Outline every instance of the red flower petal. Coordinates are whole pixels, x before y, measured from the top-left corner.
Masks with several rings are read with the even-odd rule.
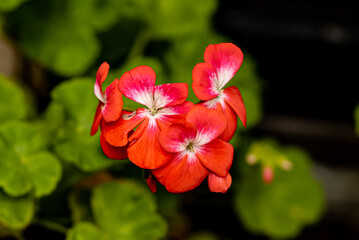
[[[200,136],[196,136],[200,142],[196,143],[200,145],[203,145],[212,141],[218,137],[225,130],[227,122],[225,115],[221,111],[217,110],[211,110],[206,108],[202,106],[196,105],[189,111],[186,118],[187,122],[194,123],[197,129],[197,131]]]
[[[157,109],[169,106],[177,105],[182,103],[186,100],[188,93],[188,84],[186,83],[173,83],[169,84],[166,84],[155,86],[154,91],[154,97],[155,105]]]
[[[208,176],[208,185],[211,192],[217,192],[226,193],[229,188],[232,182],[232,178],[230,174],[228,172],[227,175],[224,177],[220,177],[214,174],[215,173],[210,173]]]
[[[240,119],[244,126],[246,126],[246,111],[244,103],[241,95],[240,92],[237,87],[233,86],[226,88],[223,92],[226,103],[228,103],[236,113]]]
[[[150,108],[153,106],[153,99],[155,82],[156,76],[154,71],[151,67],[147,66],[139,66],[129,71],[124,73],[121,77],[119,81],[119,88],[122,93],[128,98],[144,105]]]
[[[172,154],[164,150],[161,146],[159,142],[159,136],[160,130],[155,120],[149,120],[151,121],[146,121],[142,123],[138,128],[142,128],[143,126],[147,125],[147,129],[143,131],[142,135],[136,140],[130,143],[128,150],[128,156],[131,161],[138,166],[145,169],[154,169],[162,167],[170,161],[172,157]],[[136,130],[134,134],[136,134]]]
[[[232,164],[233,160],[233,156],[234,150],[232,145],[226,142],[219,139],[216,139],[211,142],[207,144],[196,150],[196,154],[203,165],[212,172],[221,177],[224,177],[228,172]]]
[[[125,120],[124,117],[127,119],[128,118],[124,115],[117,120],[118,121],[107,123],[103,129],[104,135],[104,136],[107,142],[112,145],[115,146],[120,147],[125,146],[128,142],[128,137],[130,132],[138,125],[143,121],[145,120],[145,115],[144,117],[143,111],[148,111],[140,107],[140,109],[137,109],[137,113],[133,116],[127,120]]]
[[[105,80],[108,74],[109,69],[110,67],[108,63],[107,62],[103,62],[105,63],[102,63],[97,72],[95,85],[94,88],[94,92],[96,96],[101,102],[105,103],[105,100],[103,96],[102,88],[102,84]]]
[[[237,126],[237,116],[233,109],[226,103],[225,104],[224,110],[221,106],[222,110],[226,117],[227,121],[227,126],[224,131],[219,137],[219,139],[220,139],[227,142],[230,141],[235,133]]]
[[[93,123],[91,129],[91,136],[93,136],[98,130],[99,125],[102,119],[102,113],[101,106],[102,106],[101,102],[100,102],[97,107],[96,112],[95,114]]]
[[[215,70],[217,77],[217,81],[216,85],[217,89],[223,89],[226,84],[231,80],[236,73],[240,67],[243,61],[243,54],[241,50],[235,45],[231,43],[223,43],[219,44],[214,44],[216,45],[211,44],[207,47],[204,54],[204,58],[205,62],[210,64]]]
[[[206,101],[204,100],[209,100],[215,98],[219,93],[219,89],[218,89],[216,84],[217,80],[217,76],[215,70],[210,64],[206,63],[200,63],[196,65],[195,66],[192,72],[192,78],[193,82],[192,84],[192,88],[196,96],[201,100]]]
[[[171,106],[158,110],[158,114],[156,120],[161,130],[161,131],[173,124],[185,124],[186,122],[186,115],[189,111],[194,105],[192,102],[187,101],[183,103],[175,106]]]
[[[201,184],[201,182],[205,179],[209,172],[199,161],[195,154],[187,155],[183,156],[180,154],[176,154],[171,162],[162,168],[151,171],[158,181],[166,187],[167,191],[174,193],[180,193],[192,190]]]
[[[149,174],[148,178],[146,179],[145,180],[148,186],[153,193],[155,193],[157,190],[157,181],[153,178],[152,174]]]
[[[109,144],[105,139],[103,132],[102,133],[100,136],[100,143],[103,151],[106,156],[112,159],[121,160],[127,159],[127,146],[121,147],[115,147]]]
[[[123,104],[122,95],[118,88],[118,83],[119,83],[118,79],[115,79],[106,89],[105,91],[106,103],[102,111],[103,117],[107,123],[108,122],[109,122],[118,120],[121,115],[122,108]]]
[[[188,144],[188,140],[192,140],[195,139],[197,131],[195,125],[192,123],[188,123],[184,125],[178,124],[174,124],[165,130],[161,131],[160,138],[159,136],[159,141],[161,145],[166,151],[175,153],[185,151]]]

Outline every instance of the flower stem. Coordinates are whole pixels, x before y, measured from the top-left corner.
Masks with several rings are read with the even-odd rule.
[[[60,224],[47,220],[38,219],[34,219],[33,224],[44,227],[45,228],[53,231],[56,232],[60,233],[65,234],[67,233],[68,229]]]

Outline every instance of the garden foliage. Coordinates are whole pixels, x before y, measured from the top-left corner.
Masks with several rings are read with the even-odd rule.
[[[113,160],[103,154],[100,144],[100,133],[90,136],[91,127],[98,100],[93,92],[98,67],[106,60],[112,67],[102,88],[106,88],[111,82],[137,66],[144,65],[151,67],[156,74],[156,85],[167,83],[185,83],[192,86],[192,70],[197,63],[203,62],[203,53],[208,45],[232,41],[213,29],[211,20],[219,3],[215,0],[183,1],[149,0],[62,0],[0,0],[0,33],[16,50],[26,64],[41,71],[41,75],[24,74],[20,77],[0,76],[0,238],[10,236],[23,240],[36,225],[49,229],[69,239],[161,239],[175,237],[194,239],[217,239],[221,233],[216,233],[216,229],[205,229],[195,234],[190,226],[195,225],[183,211],[183,206],[195,199],[203,201],[212,197],[214,193],[206,192],[203,199],[201,187],[189,193],[176,195],[164,191],[162,185],[154,195],[148,188],[141,175],[142,171],[127,160]],[[244,52],[243,65],[227,86],[235,86],[240,90],[247,112],[247,123],[245,129],[240,123],[230,143],[234,146],[233,166],[231,171],[233,187],[223,196],[231,199],[232,205],[227,208],[235,212],[242,225],[247,231],[276,238],[289,238],[299,234],[304,227],[317,221],[323,212],[324,206],[323,192],[319,184],[311,175],[311,159],[306,152],[295,147],[286,147],[272,141],[256,139],[251,131],[260,121],[263,113],[262,102],[263,80],[258,77],[255,61],[240,43],[236,43]],[[49,100],[44,104],[39,104],[39,97],[32,80],[39,81]],[[196,103],[200,101],[190,86],[186,100]],[[124,97],[124,106],[136,110],[140,105]],[[269,182],[263,181],[263,169],[270,169],[272,177]]]

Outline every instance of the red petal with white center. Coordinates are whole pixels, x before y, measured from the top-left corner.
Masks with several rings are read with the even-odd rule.
[[[123,104],[122,95],[118,88],[118,83],[119,83],[118,79],[116,79],[106,88],[105,92],[106,102],[102,111],[103,117],[107,123],[108,122],[109,122],[118,120],[121,115],[122,108]]]
[[[218,90],[223,89],[226,84],[231,80],[236,73],[240,67],[243,61],[243,54],[241,50],[235,45],[231,43],[222,43],[220,44],[214,44],[216,45],[211,44],[207,47],[204,54],[204,58],[205,62],[210,64],[215,70],[218,81],[216,85]]]
[[[192,102],[187,101],[179,105],[174,106],[170,106],[159,110],[156,116],[156,120],[161,130],[163,130],[173,124],[185,124],[186,122],[186,115],[189,111],[194,105]]]
[[[121,147],[115,147],[111,145],[105,140],[103,132],[102,133],[100,137],[100,143],[103,151],[106,156],[112,159],[121,160],[127,159],[127,146]]]
[[[150,108],[153,106],[153,102],[154,90],[156,76],[154,71],[151,67],[147,66],[139,66],[129,71],[124,73],[119,80],[119,88],[122,94],[128,98],[144,105]]]
[[[192,123],[188,123],[184,125],[178,124],[174,124],[169,127],[165,130],[160,133],[159,141],[161,145],[166,151],[175,153],[178,152],[186,151],[186,147],[187,147],[189,142],[191,142],[195,139],[197,131],[195,125]]]
[[[226,118],[222,111],[216,110],[210,110],[203,106],[196,105],[189,111],[186,118],[187,122],[194,123],[197,129],[197,136],[195,142],[198,145],[203,145],[208,143],[212,141],[218,137],[225,129],[227,125]]]
[[[93,122],[91,129],[91,136],[93,136],[98,130],[98,128],[102,119],[102,113],[101,106],[104,105],[100,103],[102,102],[100,102],[97,107]]]
[[[143,126],[147,125],[147,129],[145,129],[140,137],[136,140],[130,143],[128,150],[128,156],[131,161],[138,166],[145,169],[154,169],[162,167],[170,161],[172,157],[172,153],[165,151],[161,146],[159,142],[159,136],[160,130],[157,125],[156,121],[151,119],[151,120],[143,122],[138,128],[142,128]],[[137,129],[134,134],[136,134]]]
[[[196,65],[195,66],[192,72],[192,78],[193,82],[192,84],[192,88],[195,94],[199,99],[204,101],[212,99],[216,97],[219,93],[217,86],[218,79],[215,70],[210,64],[206,63],[200,63]]]
[[[155,105],[157,109],[169,106],[177,105],[182,103],[186,100],[188,93],[188,84],[186,83],[173,83],[169,84],[166,84],[155,86],[154,93],[154,99]]]
[[[244,126],[246,126],[246,111],[242,96],[241,95],[241,94],[237,87],[233,86],[226,88],[223,92],[226,103],[228,103],[236,113],[240,119]]]
[[[137,109],[137,113],[128,119],[126,115],[122,115],[117,121],[106,124],[104,128],[103,127],[104,136],[107,142],[112,145],[115,146],[120,147],[125,146],[128,142],[129,133],[138,125],[143,121],[145,120],[145,115],[144,117],[143,111],[148,111],[140,107],[140,109]]]
[[[232,182],[232,178],[230,174],[229,173],[224,177],[220,177],[214,174],[215,173],[210,173],[208,176],[208,185],[211,192],[226,193],[229,188]]]
[[[227,142],[231,140],[235,133],[237,126],[237,116],[236,114],[230,106],[226,103],[223,105],[225,105],[224,108],[220,107],[224,110],[222,110],[226,117],[227,121],[227,126],[223,132],[218,138],[222,140]]]
[[[234,150],[232,145],[226,142],[219,139],[215,139],[215,140],[205,145],[204,145],[197,149],[195,151],[199,159],[204,166],[212,172],[221,177],[224,177],[228,172],[232,164],[233,160],[233,156]]]
[[[103,62],[105,63],[102,63],[97,72],[95,85],[94,88],[94,92],[96,96],[101,102],[105,103],[105,100],[103,96],[102,87],[101,87],[103,82],[104,82],[108,74],[109,68],[110,68],[108,63],[107,62]]]
[[[153,174],[160,183],[164,185],[169,192],[176,193],[180,193],[192,190],[201,184],[201,183],[207,176],[209,172],[201,163],[195,154],[187,155],[184,156],[180,153],[175,155],[172,161],[168,164],[162,168],[158,169],[152,171]]]

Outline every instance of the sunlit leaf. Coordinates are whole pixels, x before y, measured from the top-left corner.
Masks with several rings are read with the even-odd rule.
[[[109,240],[105,234],[99,229],[94,224],[86,222],[79,222],[81,223],[77,223],[72,229],[71,228],[67,234],[66,240]]]
[[[0,123],[10,120],[14,120],[23,119],[28,115],[29,110],[29,106],[26,100],[25,94],[23,90],[13,82],[9,80],[4,76],[0,74]]]
[[[103,230],[107,233],[114,239],[134,239],[139,240],[144,239],[157,239],[165,236],[166,232],[166,225],[163,219],[156,212],[156,204],[152,194],[146,189],[133,182],[110,182],[96,188],[94,191],[92,199],[92,207],[95,220]]]
[[[0,11],[5,11],[3,12],[15,10],[16,8],[20,6],[23,2],[28,1],[29,0],[1,0],[0,3]]]
[[[12,196],[21,196],[33,190],[36,197],[40,197],[49,194],[55,189],[57,184],[61,177],[61,172],[62,168],[57,158],[51,153],[46,150],[48,143],[48,139],[44,131],[43,127],[36,123],[14,121],[3,124],[0,128],[0,185],[6,193]]]
[[[98,100],[95,96],[93,91],[95,79],[87,78],[80,79],[74,79],[64,82],[56,87],[52,92],[52,101],[46,115],[48,121],[50,125],[56,126],[56,134],[55,150],[58,155],[64,160],[72,163],[82,170],[87,171],[94,171],[105,168],[119,162],[108,158],[104,155],[100,146],[99,134],[90,137],[90,131],[98,102]],[[62,120],[58,120],[57,115]],[[57,113],[56,109],[61,111]]]
[[[290,238],[295,236],[300,232],[302,228],[317,221],[323,213],[324,207],[324,200],[323,191],[320,185],[312,176],[310,172],[310,167],[311,159],[304,151],[294,147],[284,148],[277,146],[279,151],[287,157],[293,164],[293,169],[288,172],[277,168],[273,182],[269,184],[263,183],[260,169],[258,165],[247,168],[244,172],[243,182],[235,186],[236,193],[235,202],[235,206],[239,216],[244,225],[251,231],[269,236],[273,238]]]
[[[6,227],[11,229],[18,230],[22,229],[29,225],[33,217],[35,208],[34,202],[30,197],[14,198],[7,196],[0,192],[0,225],[4,225]]]

